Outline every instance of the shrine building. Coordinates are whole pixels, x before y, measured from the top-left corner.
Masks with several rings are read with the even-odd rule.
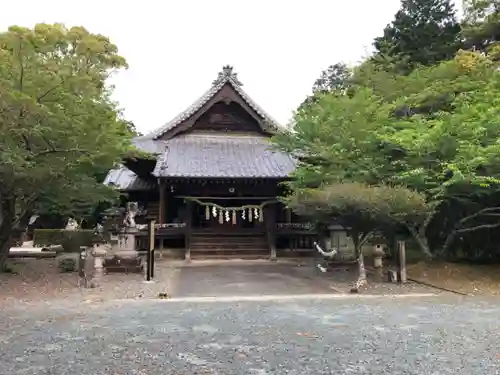
[[[126,160],[121,167],[108,173],[105,183],[114,186],[127,196],[127,200],[138,202],[145,210],[147,218],[156,220],[156,248],[188,259],[210,257],[271,258],[283,256],[300,256],[312,254],[313,242],[318,239],[313,227],[296,216],[278,200],[283,192],[282,182],[288,179],[296,164],[290,155],[273,149],[269,137],[284,129],[247,94],[232,67],[226,65],[206,93],[179,115],[152,133],[135,138],[132,143],[139,149],[155,156],[150,159]],[[142,231],[138,237],[146,238],[146,233]]]

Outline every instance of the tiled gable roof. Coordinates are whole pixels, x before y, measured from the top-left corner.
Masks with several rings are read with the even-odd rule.
[[[231,66],[224,66],[222,72],[219,73],[217,78],[212,84],[211,88],[189,107],[184,111],[179,114],[173,119],[160,128],[148,135],[151,139],[156,139],[160,137],[170,130],[174,128],[195,114],[211,99],[227,84],[231,85],[233,89],[237,92],[246,103],[251,108],[258,114],[269,128],[274,131],[278,131],[282,128],[275,119],[274,119],[255,102],[242,88],[242,84],[238,79]]]
[[[151,177],[197,177],[230,178],[286,178],[295,169],[295,162],[290,155],[272,149],[268,138],[259,136],[221,134],[217,135],[199,134],[181,135],[165,141],[158,138],[179,125],[197,112],[223,89],[225,85],[229,84],[247,105],[255,111],[260,117],[269,130],[278,132],[286,130],[256,103],[251,98],[241,87],[242,85],[230,66],[225,66],[207,92],[188,108],[162,127],[147,135],[134,138],[132,142],[138,149],[156,155],[158,161]],[[104,183],[126,191],[156,189],[156,181],[140,177],[125,166],[120,167],[109,171]]]

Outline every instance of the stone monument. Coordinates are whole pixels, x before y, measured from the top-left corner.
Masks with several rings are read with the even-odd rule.
[[[143,263],[136,248],[136,236],[139,231],[135,218],[139,211],[137,202],[129,202],[126,207],[125,211],[121,209],[107,215],[109,219],[109,224],[114,218],[114,223],[109,227],[110,239],[109,251],[106,252],[107,254],[106,258],[102,265],[107,272],[140,272],[143,268]],[[98,253],[102,249],[96,249]]]

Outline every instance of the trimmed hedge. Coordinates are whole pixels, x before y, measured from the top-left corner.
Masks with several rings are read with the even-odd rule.
[[[73,231],[61,229],[35,229],[33,238],[34,246],[39,246],[62,245],[64,252],[79,252],[81,246],[85,246],[89,247],[98,241],[98,236],[96,236],[93,230],[79,230]]]

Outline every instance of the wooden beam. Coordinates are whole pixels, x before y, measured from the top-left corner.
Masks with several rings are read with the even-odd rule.
[[[212,197],[192,196],[176,196],[176,198],[184,198],[182,199],[189,198],[199,199],[218,200],[271,200],[276,199],[277,202],[277,198],[276,196],[262,197],[251,197],[237,196],[217,197]]]
[[[164,224],[165,222],[165,218],[166,190],[166,186],[164,182],[165,181],[160,180],[159,183],[159,212],[158,223],[160,224]]]

